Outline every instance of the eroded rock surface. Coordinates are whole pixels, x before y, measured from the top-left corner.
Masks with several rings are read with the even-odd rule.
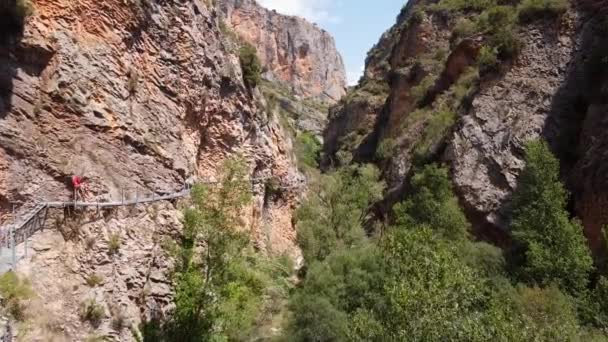
[[[334,39],[329,33],[299,17],[288,16],[263,8],[254,0],[219,0],[218,4],[225,17],[226,25],[231,28],[242,38],[256,47],[266,71],[264,75],[267,79],[280,82],[292,89],[295,94],[306,98],[310,97],[318,99],[328,103],[335,103],[345,94],[346,82],[346,75],[342,59],[335,46]]]
[[[521,50],[514,60],[504,62],[495,72],[478,72],[476,61],[480,47],[487,43],[482,34],[459,38],[455,26],[470,15],[464,12],[450,13],[420,8],[435,2],[411,0],[397,18],[396,24],[386,32],[368,55],[364,77],[336,108],[325,131],[324,166],[339,164],[340,160],[377,163],[390,188],[380,211],[384,215],[390,213],[392,205],[406,195],[409,177],[416,163],[442,162],[449,166],[456,191],[479,237],[503,244],[508,244],[508,221],[509,202],[524,164],[523,148],[527,141],[539,138],[546,139],[561,162],[563,179],[573,194],[571,209],[582,221],[592,249],[596,252],[603,248],[602,227],[608,223],[605,173],[606,155],[602,152],[605,145],[606,81],[605,66],[600,60],[606,60],[605,26],[591,12],[606,10],[605,1],[581,1],[585,6],[573,6],[558,20],[540,19],[532,23],[519,23],[513,32],[521,43]],[[453,112],[452,116],[435,120],[447,108]],[[460,103],[449,103],[456,98]]]
[[[263,98],[257,89],[247,89],[243,83],[237,50],[221,31],[218,14],[209,1],[173,1],[167,2],[112,0],[57,1],[33,0],[34,13],[26,21],[23,33],[3,39],[0,48],[0,204],[2,224],[9,223],[11,204],[17,203],[17,216],[22,216],[37,202],[71,200],[70,177],[75,174],[90,177],[91,200],[108,201],[129,197],[168,193],[182,189],[187,179],[214,180],[223,161],[238,155],[246,160],[250,179],[273,177],[284,190],[278,195],[266,196],[265,180],[252,183],[254,200],[244,213],[245,226],[259,250],[298,257],[292,214],[306,183],[297,170],[290,137],[279,123],[279,119],[266,114]],[[34,238],[32,259],[23,261],[20,269],[32,277],[34,287],[41,296],[41,310],[64,317],[58,335],[70,341],[84,339],[90,330],[77,318],[77,305],[86,297],[98,298],[109,312],[99,332],[121,341],[132,340],[127,328],[124,332],[111,331],[110,304],[122,308],[129,321],[136,323],[150,313],[150,303],[136,297],[150,283],[151,298],[164,312],[170,308],[170,284],[165,272],[170,266],[157,245],[157,235],[174,236],[179,228],[179,208],[163,207],[162,223],[156,223],[146,212],[121,213],[108,221],[98,218],[82,223],[82,233],[72,241],[59,236],[55,227]],[[106,249],[108,233],[120,233],[122,240],[121,254],[109,257]],[[82,280],[92,272],[99,272],[105,280],[101,286],[86,289]],[[85,237],[91,234],[98,243],[88,248]],[[44,335],[33,332],[29,340],[44,339]]]

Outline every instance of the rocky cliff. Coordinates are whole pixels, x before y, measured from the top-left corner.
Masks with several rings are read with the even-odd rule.
[[[582,219],[590,244],[596,253],[602,248],[601,227],[607,223],[603,169],[607,163],[602,147],[605,141],[606,93],[602,82],[606,82],[605,18],[586,6],[602,6],[602,1],[587,1],[584,7],[574,3],[544,11],[519,5],[496,7],[446,0],[438,1],[408,1],[393,28],[388,30],[368,55],[365,75],[357,87],[349,93],[334,111],[325,134],[325,166],[353,161],[374,162],[380,165],[391,189],[379,212],[385,213],[406,191],[408,175],[418,165],[431,161],[441,161],[450,166],[453,180],[461,201],[480,236],[502,243],[509,243],[506,228],[509,198],[516,186],[518,176],[523,167],[523,146],[529,140],[541,137],[547,139],[562,162],[564,180],[573,192],[573,213]]]
[[[346,77],[342,59],[336,48],[332,36],[322,29],[308,22],[302,18],[282,15],[274,11],[263,8],[254,0],[219,0],[218,5],[225,17],[226,25],[233,30],[243,39],[256,47],[265,69],[264,77],[272,81],[277,81],[291,89],[294,94],[306,98],[315,98],[327,103],[335,103],[344,95],[346,86]]]
[[[36,0],[30,2],[29,15],[21,27],[17,21],[1,33],[0,60],[0,205],[4,224],[11,219],[9,213],[12,205],[17,203],[17,215],[21,215],[39,200],[70,200],[69,178],[75,174],[88,176],[93,199],[101,201],[119,200],[125,196],[168,193],[182,188],[187,179],[214,180],[223,160],[239,155],[247,161],[250,179],[274,177],[285,190],[278,196],[266,196],[265,181],[253,182],[255,199],[245,218],[253,240],[260,249],[273,253],[286,253],[297,256],[291,213],[305,184],[295,165],[290,138],[276,118],[266,113],[264,99],[257,89],[248,89],[244,84],[236,46],[222,33],[218,13],[210,1],[150,1],[110,0],[58,1]],[[164,205],[152,215],[144,207],[110,217],[103,213],[83,213],[78,220],[76,231],[64,227],[74,225],[60,211],[51,213],[47,226],[55,229],[35,238],[31,245],[33,257],[22,261],[22,269],[32,276],[33,288],[40,294],[38,307],[52,320],[46,331],[61,340],[83,340],[95,331],[76,318],[79,304],[93,296],[103,305],[107,314],[101,323],[102,331],[124,342],[133,338],[128,330],[118,331],[111,325],[113,309],[119,310],[133,324],[157,311],[165,312],[170,304],[167,259],[159,245],[159,234],[173,236],[180,230],[178,207]],[[109,258],[107,252],[111,237],[118,234],[125,248],[115,257]],[[88,288],[85,279],[97,273],[105,280],[98,287]],[[49,340],[35,328],[24,340]],[[4,23],[9,22],[15,11],[0,11]],[[341,83],[326,91],[339,97]],[[321,82],[315,73],[307,82]]]

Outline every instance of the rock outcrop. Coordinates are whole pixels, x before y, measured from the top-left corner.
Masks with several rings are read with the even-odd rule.
[[[17,202],[17,215],[24,214],[35,202],[47,200],[70,200],[70,177],[75,174],[88,176],[92,198],[101,201],[118,200],[124,196],[168,193],[182,188],[187,179],[214,180],[224,159],[240,156],[247,161],[250,179],[273,177],[285,189],[280,195],[266,196],[265,181],[253,182],[254,200],[245,217],[246,226],[258,248],[269,253],[298,255],[292,218],[292,212],[306,184],[297,170],[290,137],[277,118],[266,114],[263,98],[258,89],[249,89],[244,85],[236,47],[222,32],[218,13],[210,1],[170,1],[166,2],[119,0],[48,1],[32,0],[33,14],[26,19],[23,31],[3,32],[0,49],[0,207],[3,225],[9,220],[10,207]],[[179,229],[179,209],[170,205],[164,208],[163,224],[156,224],[140,209],[135,210],[134,217],[123,215],[108,221],[95,217],[70,241],[57,240],[57,232],[35,237],[33,259],[23,261],[23,268],[32,275],[33,287],[41,296],[41,306],[54,315],[69,317],[61,326],[60,333],[67,340],[81,340],[86,337],[75,315],[76,303],[93,294],[109,310],[109,304],[121,306],[128,321],[136,326],[142,317],[149,317],[155,304],[164,312],[169,304],[165,261],[151,261],[157,247],[156,231],[170,236]],[[109,259],[102,244],[87,248],[86,234],[90,233],[104,242],[109,232],[120,233],[125,253]],[[92,272],[99,272],[107,281],[94,290],[84,290],[83,279]],[[151,302],[139,302],[134,293],[151,281]],[[126,341],[134,338],[128,333],[120,333],[117,340]],[[41,336],[33,335],[24,339],[33,341]],[[51,243],[58,245],[53,248],[40,247]],[[109,316],[104,329],[111,329]],[[159,271],[147,272],[157,264]],[[324,82],[313,77],[310,82]]]
[[[547,140],[561,161],[564,180],[573,193],[575,214],[582,219],[591,247],[596,252],[602,248],[601,227],[607,223],[605,178],[601,172],[607,163],[603,149],[605,142],[606,89],[597,86],[606,81],[605,68],[591,70],[594,63],[607,59],[602,21],[574,5],[558,18],[518,23],[513,32],[522,47],[513,60],[505,60],[495,71],[479,70],[477,61],[481,46],[489,44],[483,33],[462,38],[458,33],[469,28],[475,18],[468,10],[454,15],[428,1],[410,1],[399,16],[396,23],[369,53],[364,76],[358,85],[335,110],[325,133],[325,167],[349,160],[378,163],[390,188],[381,212],[388,213],[391,206],[407,192],[408,178],[415,164],[441,160],[450,167],[455,188],[479,236],[500,243],[508,243],[508,203],[524,164],[523,147],[527,141],[541,137]],[[585,1],[586,5],[603,7],[603,1]]]
[[[342,59],[335,46],[334,40],[330,34],[315,25],[310,23],[302,18],[283,15],[271,10],[266,9],[257,4],[256,0],[219,0],[218,5],[224,15],[226,25],[233,30],[243,39],[256,47],[265,69],[264,77],[272,81],[277,81],[290,88],[294,94],[306,98],[314,98],[332,104],[336,102],[344,95],[346,86],[346,75]]]

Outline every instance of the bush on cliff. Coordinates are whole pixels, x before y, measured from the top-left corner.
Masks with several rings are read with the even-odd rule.
[[[535,20],[546,18],[550,19],[559,17],[567,11],[569,5],[567,0],[525,0],[518,6],[519,14],[519,20],[523,23],[528,23]]]
[[[254,88],[260,83],[261,79],[261,74],[262,68],[261,63],[257,55],[257,51],[255,47],[248,43],[244,43],[239,51],[239,57],[244,79],[245,84],[250,88]]]

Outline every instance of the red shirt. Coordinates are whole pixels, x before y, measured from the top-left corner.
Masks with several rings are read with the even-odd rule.
[[[72,176],[72,183],[74,188],[78,188],[82,185],[83,181],[81,177],[77,176]]]

